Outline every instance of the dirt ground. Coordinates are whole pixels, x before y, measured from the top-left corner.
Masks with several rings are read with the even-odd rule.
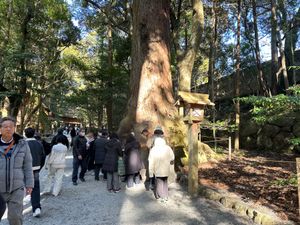
[[[265,206],[277,213],[280,218],[287,220],[295,221],[299,225],[300,221],[298,214],[298,202],[296,180],[296,156],[294,155],[257,153],[244,151],[237,156],[233,156],[232,161],[223,160],[213,163],[208,163],[201,165],[199,172],[199,179],[201,184],[219,189],[224,189],[237,194],[245,201],[251,201],[256,204]]]

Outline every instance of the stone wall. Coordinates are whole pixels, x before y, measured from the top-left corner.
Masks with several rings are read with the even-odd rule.
[[[264,125],[258,125],[249,118],[249,116],[243,116],[241,120],[241,131],[240,135],[241,139],[241,147],[247,149],[254,149],[282,151],[291,150],[295,150],[300,151],[300,146],[295,147],[294,149],[289,140],[296,137],[300,139],[300,111],[297,112],[294,112],[284,117],[272,122],[268,123]]]

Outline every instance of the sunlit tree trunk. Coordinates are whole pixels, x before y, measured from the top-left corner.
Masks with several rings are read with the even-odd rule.
[[[277,93],[278,77],[278,57],[277,38],[277,17],[276,13],[277,9],[276,4],[276,0],[271,0],[271,59],[271,69],[272,89],[272,94],[276,94]]]
[[[217,43],[217,28],[218,20],[216,12],[217,4],[218,3],[214,0],[213,2],[212,13],[211,18],[212,16],[211,23],[211,33],[210,42],[209,61],[208,81],[209,87],[209,96],[211,101],[214,102],[215,100],[215,87],[214,82],[215,76],[214,78],[215,64],[216,51]],[[215,141],[216,139],[216,130],[214,126],[213,128],[213,137]],[[213,123],[215,123],[215,121],[216,115],[215,110],[213,110]],[[215,142],[215,149],[216,147],[216,140]]]
[[[252,0],[253,22],[254,21],[255,40],[255,47],[256,65],[258,73],[258,79],[260,86],[260,94],[264,95],[265,96],[270,96],[271,94],[269,89],[267,86],[266,81],[264,77],[261,62],[260,52],[259,39],[258,32],[257,19],[256,4],[256,0]]]
[[[295,14],[293,19],[290,22],[288,26],[288,30],[286,33],[285,44],[284,49],[285,47],[285,52],[287,60],[287,66],[295,66],[295,55],[294,50],[295,52],[296,44],[298,39],[300,26],[300,20],[298,19],[296,19],[300,17],[300,8],[299,8],[297,13]],[[290,69],[293,82],[293,85],[296,85],[296,73],[295,69]]]
[[[238,0],[237,5],[238,3],[237,28],[237,35],[236,54],[236,70],[235,89],[235,96],[238,97],[240,96],[240,46],[241,26],[241,0]],[[235,150],[239,150],[239,138],[240,128],[239,130],[240,124],[240,101],[238,100],[236,100],[235,105],[235,122],[236,128],[235,135],[234,148]]]
[[[168,136],[168,130],[175,121],[174,118],[178,113],[174,105],[170,67],[170,20],[169,16],[170,10],[170,1],[166,0],[134,0],[132,8],[133,12],[132,57],[132,66],[130,84],[131,89],[130,98],[128,104],[128,109],[126,117],[121,121],[118,134],[125,135],[134,130],[139,134],[143,128],[147,127],[151,130],[157,125],[161,125]]]
[[[184,52],[182,56],[178,57],[179,79],[179,90],[182,91],[188,91],[188,93],[191,89],[191,86],[192,72],[196,55],[200,44],[203,33],[204,25],[204,13],[202,0],[193,0],[193,14],[192,29],[189,44],[188,50]]]
[[[280,54],[280,66],[279,73],[283,73],[282,74],[284,81],[285,90],[288,92],[289,85],[287,69],[285,52],[284,51],[283,43],[280,32],[279,31],[277,32],[278,38],[278,42]],[[281,0],[279,0],[278,3],[278,7],[281,13],[281,30],[282,30],[284,34],[286,34],[288,29],[287,19],[287,15],[285,5],[285,1]]]

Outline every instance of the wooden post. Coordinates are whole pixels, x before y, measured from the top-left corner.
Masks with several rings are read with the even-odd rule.
[[[198,174],[198,128],[198,124],[196,123],[189,123],[189,165],[188,184],[188,190],[189,194],[193,197],[196,197],[198,194],[198,179],[199,181]]]
[[[298,215],[300,218],[300,158],[296,158],[296,164],[297,172],[298,188],[298,205],[299,215]]]
[[[231,155],[232,151],[231,142],[231,136],[229,136],[228,141],[229,141],[228,145],[229,153],[228,160],[231,161]]]

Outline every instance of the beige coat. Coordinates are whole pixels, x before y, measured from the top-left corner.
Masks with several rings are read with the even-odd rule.
[[[170,168],[171,168],[170,164],[174,159],[174,154],[172,149],[168,146],[163,138],[157,137],[154,141],[154,146],[151,148],[148,159],[149,163],[149,176],[153,178],[153,174],[157,177],[168,177],[170,174]]]

